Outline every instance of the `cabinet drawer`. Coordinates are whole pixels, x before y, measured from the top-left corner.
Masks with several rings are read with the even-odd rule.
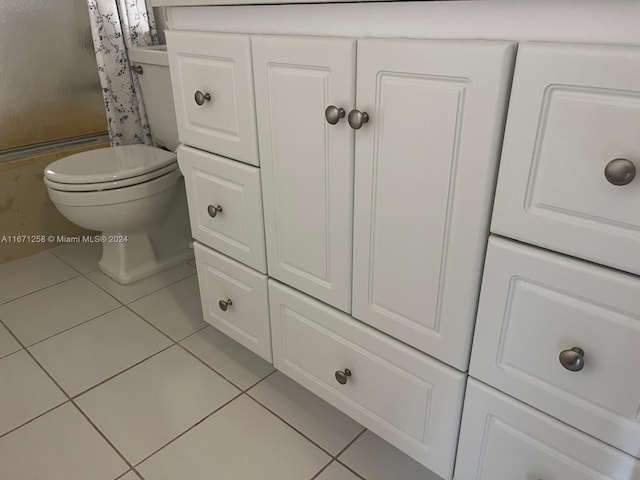
[[[267,284],[267,277],[220,254],[196,242],[194,246],[199,285],[204,317],[206,321],[252,351],[268,361],[272,361]]]
[[[266,260],[260,174],[259,169],[188,147],[180,146],[178,150],[178,162],[185,179],[192,235],[195,239],[266,274]]]
[[[633,458],[569,427],[475,380],[470,378],[467,386],[455,476],[456,480],[586,480],[640,480],[640,462]]]
[[[273,335],[274,366],[361,423],[442,477],[451,478],[455,453],[464,386],[465,375],[382,334],[338,311],[277,282],[269,279],[269,293]],[[337,374],[350,370],[345,384],[338,383]]]
[[[621,172],[632,163],[640,170],[640,48],[630,47],[523,44],[519,48],[505,136],[492,224],[493,232],[634,273],[640,275],[640,255],[629,254],[640,250],[640,219],[636,207],[640,201],[640,178],[636,178],[627,185],[617,186],[609,182],[605,174],[607,165],[614,159],[623,158]]]
[[[258,156],[250,40],[249,36],[195,32],[166,31],[167,45],[178,127],[179,138],[181,142],[201,148],[247,163],[259,165]]]
[[[640,453],[640,383],[637,378],[640,355],[640,280],[634,276],[498,238],[490,238],[485,268],[470,370],[471,375],[543,411],[632,455]],[[569,371],[560,361],[561,351],[565,362],[580,359],[572,347],[583,350],[583,368],[578,371]]]

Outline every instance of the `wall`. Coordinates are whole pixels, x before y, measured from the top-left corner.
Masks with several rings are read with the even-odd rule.
[[[108,141],[93,144],[53,150],[23,158],[0,163],[0,263],[26,256],[57,246],[57,242],[34,243],[2,242],[3,237],[17,235],[73,235],[90,233],[71,223],[63,217],[49,199],[43,180],[43,171],[48,164],[60,158],[76,153],[97,148],[109,147]]]

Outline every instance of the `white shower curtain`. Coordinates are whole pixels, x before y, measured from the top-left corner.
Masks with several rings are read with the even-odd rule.
[[[108,123],[108,130],[112,145],[125,145],[138,143],[153,144],[139,86],[137,75],[131,71],[128,52],[131,47],[156,45],[158,40],[153,11],[144,0],[87,0],[89,11],[94,46]]]

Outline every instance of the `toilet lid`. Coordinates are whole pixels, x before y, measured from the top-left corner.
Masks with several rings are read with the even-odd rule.
[[[108,182],[103,182],[84,184],[80,184],[62,183],[54,182],[45,177],[44,182],[48,188],[60,191],[71,192],[91,192],[117,189],[129,186],[133,186],[142,183],[148,182],[178,169],[177,163],[173,163],[152,172],[134,177]]]
[[[157,148],[144,145],[129,145],[92,150],[72,155],[53,162],[45,170],[45,178],[58,184],[93,184],[118,181],[148,174],[176,162],[176,154]]]

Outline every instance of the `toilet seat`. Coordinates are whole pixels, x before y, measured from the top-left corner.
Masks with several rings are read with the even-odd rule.
[[[129,145],[92,150],[72,155],[58,160],[49,165],[45,170],[45,181],[50,188],[65,191],[92,191],[119,188],[144,182],[165,174],[177,168],[177,159],[175,153],[144,145]]]
[[[119,180],[107,182],[83,184],[75,183],[60,183],[51,181],[45,175],[44,182],[48,188],[60,191],[73,192],[89,192],[111,190],[136,185],[142,183],[148,182],[173,171],[179,168],[176,162],[149,173]]]

